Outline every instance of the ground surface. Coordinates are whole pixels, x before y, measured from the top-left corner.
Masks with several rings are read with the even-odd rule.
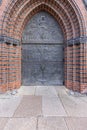
[[[42,86],[33,87],[35,86],[29,86],[25,87],[23,86],[18,92],[16,95],[11,95],[3,94],[5,95],[0,95],[0,130],[87,130],[87,96],[80,96],[78,97],[72,96],[68,94],[67,93],[64,87],[58,87],[48,86],[50,87]]]

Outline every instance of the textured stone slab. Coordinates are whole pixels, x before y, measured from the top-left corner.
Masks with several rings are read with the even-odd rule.
[[[33,86],[23,86],[18,90],[18,94],[16,95],[34,95],[35,93],[35,88],[37,87]]]
[[[49,96],[52,97],[57,97],[57,93],[54,87],[52,86],[38,86],[36,87],[36,91],[35,95]]]
[[[87,103],[87,96],[83,96],[85,97],[80,97],[81,100]]]
[[[19,105],[22,99],[22,96],[17,96],[19,97],[14,97],[4,98],[0,99],[0,117],[12,117],[15,111]]]
[[[8,120],[7,118],[0,118],[0,130],[3,130]]]
[[[55,88],[57,95],[62,95],[66,94],[66,90],[65,86],[56,86],[53,88]]]
[[[68,116],[75,117],[87,117],[87,102],[82,101],[82,99],[78,97],[71,96],[66,93],[67,94],[63,93],[65,94],[60,95],[61,100],[66,111],[68,115]]]
[[[87,118],[65,118],[67,125],[69,129],[70,130],[87,130]]]
[[[63,118],[56,118],[51,117],[47,118],[39,118],[38,125],[38,130],[68,130],[65,122]]]
[[[35,118],[28,118],[30,119],[26,118],[12,118],[14,119],[10,119],[7,125],[6,125],[4,130],[36,130],[37,119]]]
[[[26,117],[39,116],[42,114],[42,98],[39,96],[24,96],[24,97],[21,103],[16,111],[14,116],[17,117]]]
[[[42,102],[42,106],[43,114],[45,116],[67,116],[65,111],[59,98],[55,97],[43,97],[42,100],[43,98]]]

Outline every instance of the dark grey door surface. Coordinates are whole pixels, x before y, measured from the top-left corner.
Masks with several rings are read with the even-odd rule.
[[[32,44],[26,44],[28,45],[23,44],[22,47],[22,79],[23,77],[22,82],[22,84],[25,85],[63,85],[64,76],[63,73],[63,45],[40,45],[36,44],[30,45]]]
[[[29,22],[26,27],[23,34],[22,43],[22,85],[28,86],[29,85],[63,85],[64,79],[64,65],[63,61],[64,57],[63,50],[63,35],[60,27],[56,20],[49,14],[46,12],[42,11],[38,13],[29,21]]]

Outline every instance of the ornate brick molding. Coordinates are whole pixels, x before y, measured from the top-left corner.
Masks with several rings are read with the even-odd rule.
[[[87,36],[83,36],[81,37],[77,37],[73,39],[68,40],[67,43],[68,46],[74,45],[78,44],[87,43]]]
[[[0,38],[0,43],[4,43],[16,45],[20,45],[21,42],[18,40],[11,37],[10,37],[3,35],[5,36],[1,35]]]
[[[38,12],[43,10],[46,11],[52,15],[53,15],[60,25],[62,30],[63,30],[65,40],[70,39],[75,36],[85,35],[86,30],[85,27],[85,23],[82,14],[79,10],[78,5],[77,6],[73,0],[63,0],[59,1],[55,0],[43,0],[43,3],[42,0],[27,0],[25,3],[25,0],[17,0],[15,1],[10,1],[10,5],[8,2],[8,7],[6,8],[5,13],[3,19],[3,24],[2,28],[3,34],[14,37],[18,39],[21,39],[24,28],[27,23],[31,18],[32,17]],[[11,19],[11,21],[8,20]],[[16,13],[15,11],[16,9]],[[10,13],[7,13],[8,12]],[[11,25],[13,26],[10,26]]]

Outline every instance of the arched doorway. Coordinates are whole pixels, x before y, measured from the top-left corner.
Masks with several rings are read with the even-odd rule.
[[[32,18],[28,23],[25,28],[23,33],[22,44],[22,85],[26,86],[29,85],[63,85],[64,83],[64,56],[63,49],[64,43],[63,45],[64,40],[62,31],[59,24],[58,23],[53,16],[48,13],[44,11],[41,11],[32,17]]]
[[[86,14],[84,15],[85,8],[81,6],[81,10],[80,11],[80,6],[78,1],[60,0],[62,1],[54,0],[26,0],[15,0],[17,1],[12,1],[6,2],[6,6],[7,7],[3,8],[4,2],[2,2],[1,8],[2,12],[1,16],[0,37],[1,56],[0,57],[1,64],[0,79],[0,92],[4,91],[13,90],[21,87],[21,46],[23,45],[21,42],[23,31],[28,22],[37,13],[44,10],[45,11],[49,12],[58,22],[63,32],[64,40],[64,74],[65,84],[66,88],[67,88],[74,91],[83,92],[83,93],[87,91],[87,68],[86,70],[87,62],[86,63],[87,56],[86,58],[87,52],[87,43],[86,19],[85,18]],[[42,80],[40,76],[40,81],[45,82],[46,84],[46,80]],[[42,34],[42,39],[47,36]],[[46,45],[49,43],[52,44],[49,42],[45,42]],[[42,66],[42,72],[45,66]],[[56,68],[52,66],[52,70],[49,72],[52,72],[53,68]],[[48,81],[52,81],[50,77]],[[58,77],[58,75],[57,75],[53,77]],[[28,42],[31,43],[33,46],[32,42]],[[51,53],[53,52],[55,51],[51,51]],[[33,43],[36,45],[38,44]],[[42,44],[41,44],[41,45],[46,46]],[[41,73],[39,76],[42,75]],[[44,19],[44,17],[41,18]],[[53,42],[52,43],[54,46]],[[56,49],[51,49],[54,50]]]

